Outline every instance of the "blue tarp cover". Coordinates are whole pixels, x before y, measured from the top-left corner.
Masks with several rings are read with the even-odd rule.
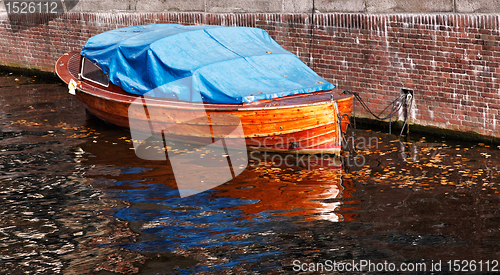
[[[170,98],[193,102],[226,103],[246,103],[296,94],[313,92],[332,89],[334,86],[319,76],[307,66],[295,55],[287,51],[278,44],[262,29],[243,27],[228,27],[203,25],[187,26],[175,24],[157,24],[128,27],[105,32],[90,38],[81,52],[82,55],[100,66],[104,73],[108,74],[110,82],[121,87],[129,93],[142,94],[155,97]]]

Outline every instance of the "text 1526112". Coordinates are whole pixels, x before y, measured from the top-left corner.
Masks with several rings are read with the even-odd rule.
[[[8,14],[23,14],[46,13],[57,13],[58,3],[49,1],[45,2],[38,1],[34,2],[24,1],[5,1],[5,6]]]

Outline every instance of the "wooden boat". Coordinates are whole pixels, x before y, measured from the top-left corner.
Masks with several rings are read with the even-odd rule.
[[[79,52],[73,51],[63,55],[56,63],[55,70],[58,76],[65,82],[74,86],[76,97],[90,113],[107,122],[122,127],[129,128],[134,121],[134,131],[149,132],[153,129],[160,129],[162,136],[203,143],[209,143],[217,139],[224,139],[228,146],[242,144],[237,142],[245,139],[246,146],[254,150],[306,154],[338,154],[341,149],[342,132],[346,129],[352,109],[352,95],[344,95],[338,90],[329,90],[298,94],[246,103],[232,104],[197,102],[188,102],[173,98],[158,98],[128,93],[122,88],[110,82],[106,85],[88,78],[82,77],[85,59]],[[107,77],[101,72],[97,74],[97,78]],[[233,131],[238,126],[242,127],[243,131]],[[147,117],[138,110],[146,110]]]

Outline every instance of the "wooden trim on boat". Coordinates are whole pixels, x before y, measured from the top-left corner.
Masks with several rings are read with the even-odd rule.
[[[128,129],[130,120],[141,120],[140,114],[134,112],[132,106],[137,106],[137,112],[146,107],[151,118],[145,128],[140,130],[149,131],[151,124],[154,129],[162,129],[167,135],[190,136],[197,138],[207,138],[213,131],[206,131],[206,127],[217,127],[217,133],[223,133],[210,138],[245,138],[249,147],[256,150],[310,154],[323,153],[339,153],[341,143],[339,129],[345,130],[349,122],[348,118],[343,118],[339,125],[339,114],[351,114],[353,95],[343,95],[339,90],[324,91],[306,94],[293,95],[277,99],[241,104],[193,103],[170,99],[161,99],[127,93],[117,86],[110,83],[108,88],[84,80],[80,81],[78,77],[81,60],[80,52],[74,51],[62,56],[57,62],[55,68],[58,75],[64,82],[68,83],[72,80],[76,82],[76,96],[91,113],[108,122]],[[244,130],[244,136],[231,136],[232,129],[241,124]],[[271,142],[267,147],[255,146],[264,139]],[[287,143],[282,141],[292,137],[299,141],[298,143]],[[194,119],[186,121],[190,117]]]

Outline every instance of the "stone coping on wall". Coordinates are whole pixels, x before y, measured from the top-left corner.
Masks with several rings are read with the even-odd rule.
[[[309,13],[313,12],[324,13],[345,12],[356,13],[496,13],[500,12],[500,2],[487,0],[360,0],[277,0],[271,1],[249,0],[244,1],[234,0],[149,0],[145,1],[127,0],[47,0],[55,3],[66,12],[91,12],[91,13],[112,11],[117,12],[192,12],[219,13]],[[0,6],[0,13],[7,9],[6,3],[20,0],[4,0]],[[31,0],[22,0],[26,2]]]

